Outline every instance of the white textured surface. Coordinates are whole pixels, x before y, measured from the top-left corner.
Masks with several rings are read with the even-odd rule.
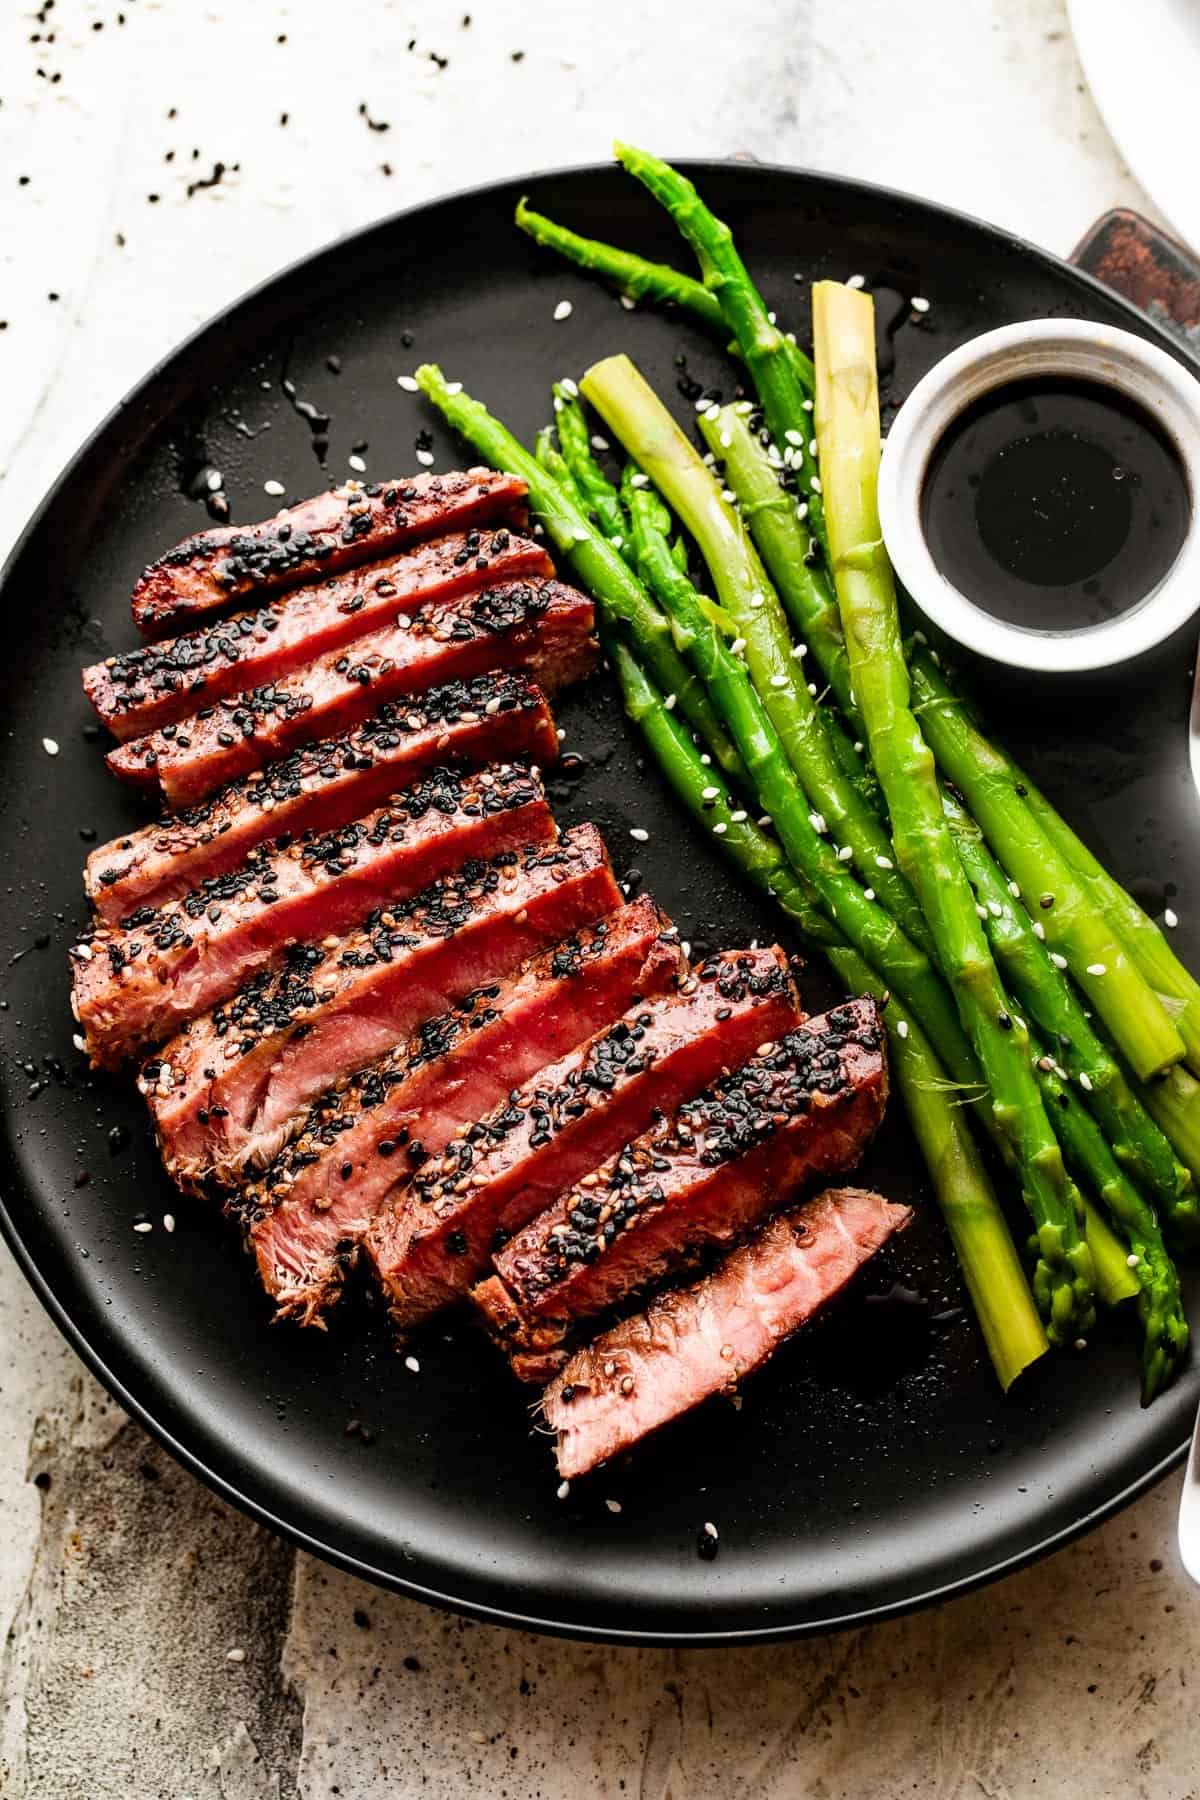
[[[7,1800],[314,1800],[481,1794],[517,1800],[862,1800],[1027,1800],[1186,1800],[1200,1792],[1193,1680],[1200,1615],[1173,1559],[1174,1480],[1086,1542],[1009,1583],[908,1621],[819,1643],[742,1653],[621,1652],[549,1643],[445,1618],[332,1573],[245,1526],[175,1468],[97,1393],[5,1259],[0,1264],[0,1628],[0,1793]],[[239,290],[322,241],[388,210],[488,176],[603,156],[614,132],[681,154],[748,151],[903,185],[989,217],[1064,252],[1101,209],[1141,203],[1084,93],[1059,0],[928,0],[917,10],[877,0],[767,0],[521,5],[459,0],[213,5],[201,0],[58,0],[42,21],[12,5],[0,17],[0,548],[6,548],[69,451],[150,362]],[[188,199],[185,187],[219,160],[240,170]],[[371,132],[358,107],[391,127]]]

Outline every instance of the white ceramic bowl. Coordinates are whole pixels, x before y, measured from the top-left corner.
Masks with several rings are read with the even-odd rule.
[[[1059,672],[1092,670],[1120,665],[1148,651],[1186,623],[1200,606],[1200,382],[1168,353],[1133,334],[1088,321],[1046,319],[1013,324],[979,336],[945,357],[919,382],[899,412],[884,446],[879,479],[879,509],[885,543],[899,578],[921,611],[952,639],[994,661],[1029,670]],[[1173,442],[1183,464],[1190,495],[1190,516],[1186,538],[1170,571],[1140,603],[1112,620],[1071,631],[1041,631],[1006,622],[979,608],[941,573],[930,554],[921,520],[921,495],[930,457],[949,426],[967,406],[999,386],[1037,376],[1082,379],[1115,389],[1141,405]]]

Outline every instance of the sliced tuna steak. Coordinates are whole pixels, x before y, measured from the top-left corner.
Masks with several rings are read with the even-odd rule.
[[[676,1116],[651,1130],[576,1186],[516,1236],[495,1258],[496,1274],[473,1291],[492,1329],[509,1351],[521,1378],[542,1381],[558,1370],[573,1327],[682,1266],[700,1250],[733,1242],[812,1176],[848,1169],[857,1161],[879,1122],[887,1095],[882,1029],[874,1003],[864,999],[845,1004],[805,1024],[679,1109]]]
[[[145,570],[134,590],[131,603],[135,623],[144,636],[158,637],[182,630],[245,597],[272,592],[374,560],[408,543],[520,514],[526,489],[515,477],[477,468],[443,474],[424,474],[388,484],[349,484],[295,505],[258,524],[213,529],[188,538]]]
[[[177,898],[206,879],[236,867],[258,843],[327,830],[354,820],[437,765],[473,767],[514,758],[547,768],[557,758],[558,740],[545,697],[526,674],[501,672],[433,689],[406,702],[387,704],[354,732],[307,746],[230,786],[192,808],[97,848],[88,858],[85,886],[102,921],[116,925],[138,906]]]
[[[458,533],[414,546],[385,561],[283,594],[253,612],[239,613],[182,636],[111,657],[82,671],[83,688],[99,717],[119,740],[127,740],[179,721],[218,699],[273,683],[295,669],[395,621],[396,616],[507,580],[553,575],[553,565],[542,547],[504,527],[488,533]]]
[[[425,1023],[409,1042],[315,1106],[303,1134],[243,1196],[255,1219],[249,1235],[264,1285],[283,1315],[317,1325],[339,1290],[345,1264],[380,1206],[425,1155],[435,1154],[465,1121],[490,1112],[514,1081],[519,1082],[577,1039],[621,1013],[635,993],[652,995],[677,978],[682,962],[676,931],[664,936],[664,923],[649,900],[640,900],[537,957],[517,974],[479,989],[460,1006]]]
[[[640,1006],[506,1096],[494,1111],[480,1116],[421,1169],[372,1228],[369,1248],[395,1323],[408,1328],[459,1297],[485,1272],[498,1241],[520,1229],[610,1155],[722,1073],[801,1022],[798,999],[781,950],[723,953],[685,978],[681,989]]]
[[[438,1015],[454,999],[509,972],[537,950],[617,908],[622,900],[597,831],[584,826],[558,841],[468,864],[404,902],[393,904],[347,937],[293,945],[280,965],[259,972],[230,999],[194,1022],[145,1065],[140,1085],[149,1100],[168,1172],[184,1187],[233,1186],[248,1163],[262,1167],[299,1126],[310,1103],[405,1039],[422,1020]]]
[[[911,1210],[863,1189],[828,1190],[808,1205],[772,1219],[709,1276],[690,1287],[666,1293],[571,1356],[542,1399],[543,1416],[555,1433],[559,1475],[572,1480],[626,1451],[716,1393],[732,1391],[741,1378],[765,1364],[781,1343],[843,1291],[859,1269],[912,1218]]]
[[[123,928],[99,927],[92,938],[74,946],[73,1004],[94,1065],[110,1068],[178,1031],[182,1025],[233,993],[250,975],[281,957],[289,943],[347,930],[379,906],[402,899],[475,856],[488,857],[523,844],[552,840],[558,835],[539,781],[530,773],[510,766],[468,775],[440,769],[366,818],[321,836],[304,836],[285,850],[260,844],[238,868],[203,883],[180,900],[135,910]]]
[[[423,609],[266,687],[204,707],[194,718],[120,746],[106,758],[113,772],[141,786],[159,787],[170,806],[191,805],[227,782],[286,755],[299,745],[351,730],[388,701],[495,669],[523,667],[548,691],[578,678],[594,665],[593,610],[585,596],[553,580],[503,584],[441,607]]]

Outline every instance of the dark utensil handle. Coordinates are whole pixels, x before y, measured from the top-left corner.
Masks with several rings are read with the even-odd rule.
[[[1128,209],[1115,209],[1104,214],[1086,232],[1069,260],[1139,308],[1177,339],[1195,357],[1200,360],[1200,257],[1136,212]]]

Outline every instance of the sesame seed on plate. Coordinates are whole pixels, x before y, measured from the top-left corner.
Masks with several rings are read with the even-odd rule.
[[[219,492],[223,484],[222,474],[219,470],[213,469],[208,472],[206,479],[206,484],[209,491],[213,493]]]
[[[719,1535],[716,1525],[710,1521],[706,1521],[703,1528],[706,1535],[713,1539],[717,1539]]]
[[[845,285],[850,288],[857,289],[861,289],[865,287],[865,277],[861,274],[853,274],[847,278]]]
[[[431,451],[422,449],[418,449],[415,453],[417,461],[424,467],[429,467],[433,465],[435,459]]]
[[[590,443],[592,448],[598,451],[607,451],[610,447],[609,441],[601,435],[597,434],[593,434],[590,439]]]
[[[413,376],[407,375],[401,375],[397,377],[397,382],[400,387],[406,391],[415,393],[419,391],[419,385]]]
[[[630,829],[629,835],[635,842],[644,843],[649,840],[649,832],[643,828],[636,827]]]
[[[285,484],[274,478],[264,480],[263,487],[265,492],[273,497],[283,496],[286,492]]]
[[[169,1234],[174,1232],[176,1225],[175,1216],[169,1212],[163,1215],[162,1223],[164,1230]]]
[[[51,756],[56,756],[59,752],[59,743],[54,739],[48,736],[42,738],[42,745],[45,753]]]
[[[556,1497],[561,1501],[565,1500],[569,1495],[570,1491],[570,1482],[564,1479],[559,1485],[556,1491]]]
[[[1164,913],[1164,922],[1168,928],[1174,929],[1178,924],[1178,917],[1174,910],[1168,907]]]
[[[578,384],[571,377],[563,377],[560,382],[560,385],[571,398],[577,398],[579,394]]]
[[[245,1662],[246,1658],[246,1651],[240,1647],[234,1647],[227,1650],[225,1657],[226,1661],[232,1664],[241,1664]]]
[[[412,1373],[416,1374],[420,1372],[420,1364],[418,1359],[414,1356],[410,1354],[405,1357],[405,1367]]]
[[[605,1504],[608,1511],[613,1514],[620,1514],[622,1510],[622,1506],[619,1501],[610,1498],[605,1500]]]
[[[910,308],[915,312],[922,314],[927,313],[930,308],[930,302],[927,298],[918,295],[910,298]]]
[[[1087,1349],[1087,1339],[1081,1336],[1075,1340],[1074,1345],[1076,1349],[1081,1351]]]
[[[619,296],[621,306],[628,311],[634,310],[637,302],[630,296],[625,293]]]
[[[140,1234],[145,1234],[153,1230],[152,1222],[146,1220],[142,1220],[135,1223],[133,1227],[134,1231]]]
[[[348,456],[348,466],[358,473],[365,473],[367,465],[362,456],[357,453],[353,453]]]
[[[558,302],[554,308],[553,317],[556,322],[564,321],[572,315],[573,305],[571,301],[564,299]]]

